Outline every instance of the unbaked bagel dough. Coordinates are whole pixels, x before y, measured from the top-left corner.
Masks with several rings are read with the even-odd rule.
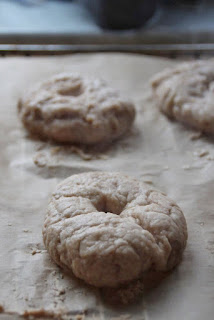
[[[71,143],[92,144],[105,142],[111,142],[126,133],[133,123],[135,116],[135,108],[133,103],[122,97],[118,91],[109,87],[105,81],[68,73],[58,75],[44,82],[37,86],[29,92],[19,101],[18,108],[23,124],[30,133],[44,139],[48,139],[63,143]]]
[[[70,269],[77,277],[92,285],[99,287],[115,287],[141,277],[142,273],[149,270],[166,271],[171,269],[180,262],[187,238],[187,228],[185,219],[181,209],[161,192],[150,189],[141,182],[125,175],[119,173],[91,172],[71,176],[59,184],[50,201],[45,219],[43,231],[44,243],[51,257],[57,264],[66,269]]]

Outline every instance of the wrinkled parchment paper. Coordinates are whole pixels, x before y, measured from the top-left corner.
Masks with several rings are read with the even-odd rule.
[[[0,319],[21,319],[23,313],[27,316],[33,311],[37,318],[44,319],[43,315],[51,319],[64,315],[64,319],[107,319],[176,320],[180,319],[195,320],[213,320],[214,309],[214,140],[203,137],[179,124],[171,122],[158,112],[152,102],[148,80],[155,73],[178,62],[163,59],[146,57],[138,55],[112,54],[86,54],[60,57],[38,57],[0,58],[0,148],[1,152],[0,163],[0,208],[1,212],[0,241]],[[41,231],[45,212],[48,200],[57,183],[69,175],[92,170],[123,171],[165,192],[179,204],[187,219],[189,235],[188,244],[181,264],[154,288],[145,292],[143,297],[133,305],[116,308],[103,302],[99,291],[86,285],[82,282],[65,275],[50,259],[43,245]],[[138,113],[134,128],[124,139],[95,153],[87,149],[82,151],[71,147],[62,147],[30,139],[22,127],[16,112],[17,99],[27,88],[36,82],[61,71],[74,71],[104,78],[136,103]]]

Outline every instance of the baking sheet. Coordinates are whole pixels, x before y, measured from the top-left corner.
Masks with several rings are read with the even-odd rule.
[[[213,140],[202,137],[178,124],[168,120],[157,111],[152,101],[148,80],[155,73],[166,67],[173,65],[177,62],[164,59],[124,54],[87,54],[59,57],[39,57],[0,58],[0,92],[1,102],[0,125],[0,148],[1,152],[0,163],[1,176],[0,185],[0,207],[1,215],[0,238],[0,284],[0,319],[21,319],[23,314],[29,318],[32,313],[38,318],[91,319],[121,319],[170,320],[185,319],[192,320],[213,320],[214,306],[214,169],[214,155]],[[165,192],[179,204],[185,214],[188,225],[189,237],[182,263],[157,286],[149,290],[133,305],[116,308],[104,302],[99,291],[86,285],[82,282],[67,276],[51,261],[43,245],[41,231],[45,212],[48,200],[57,183],[69,175],[92,170],[122,171],[138,178]],[[16,108],[17,99],[29,86],[51,75],[63,71],[74,71],[104,78],[135,101],[138,113],[134,128],[124,139],[102,149],[95,150],[85,150],[81,154],[78,149],[70,147],[61,147],[33,140],[28,137],[17,117]]]

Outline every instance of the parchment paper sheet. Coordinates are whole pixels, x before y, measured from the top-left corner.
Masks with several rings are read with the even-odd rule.
[[[0,234],[0,303],[4,310],[0,315],[0,319],[18,319],[25,311],[45,309],[49,312],[67,314],[67,319],[76,319],[76,314],[83,314],[82,319],[103,319],[188,320],[210,320],[214,318],[214,155],[213,140],[195,136],[193,131],[185,129],[182,125],[171,122],[158,112],[152,102],[148,81],[153,74],[178,62],[163,59],[124,54],[88,54],[59,57],[0,58],[0,148],[1,152],[0,163],[0,209],[1,213]],[[189,234],[188,244],[181,264],[155,288],[146,293],[143,298],[134,305],[117,309],[105,304],[96,289],[90,288],[83,283],[67,276],[51,261],[43,245],[41,231],[45,212],[48,200],[57,183],[69,175],[90,170],[122,171],[149,183],[165,192],[179,204],[187,219]],[[22,127],[16,113],[17,98],[32,84],[60,71],[75,71],[85,74],[97,75],[105,79],[135,101],[138,111],[135,126],[130,135],[119,141],[92,160],[84,160],[68,148],[62,148],[30,139]]]

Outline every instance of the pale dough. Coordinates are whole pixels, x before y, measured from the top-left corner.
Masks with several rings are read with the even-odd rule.
[[[150,189],[141,182],[125,175],[118,173],[90,172],[71,176],[59,184],[50,201],[45,219],[43,231],[44,243],[50,255],[57,264],[66,269],[72,270],[75,276],[96,287],[115,287],[141,277],[142,273],[151,269],[156,270],[166,271],[171,269],[180,262],[183,251],[186,245],[187,235],[187,228],[185,219],[181,209],[161,192]]]
[[[175,119],[185,124],[208,134],[214,134],[214,60],[183,63],[172,69],[168,69],[161,72],[154,77],[151,82],[154,92],[155,99],[161,111],[172,119]]]
[[[135,116],[135,108],[133,103],[122,97],[118,91],[109,87],[105,81],[98,79],[94,79],[70,73],[65,73],[56,76],[38,85],[24,96],[18,103],[18,108],[23,124],[30,133],[39,137],[65,143],[73,143],[92,144],[104,142],[111,142],[126,133],[133,123]]]

